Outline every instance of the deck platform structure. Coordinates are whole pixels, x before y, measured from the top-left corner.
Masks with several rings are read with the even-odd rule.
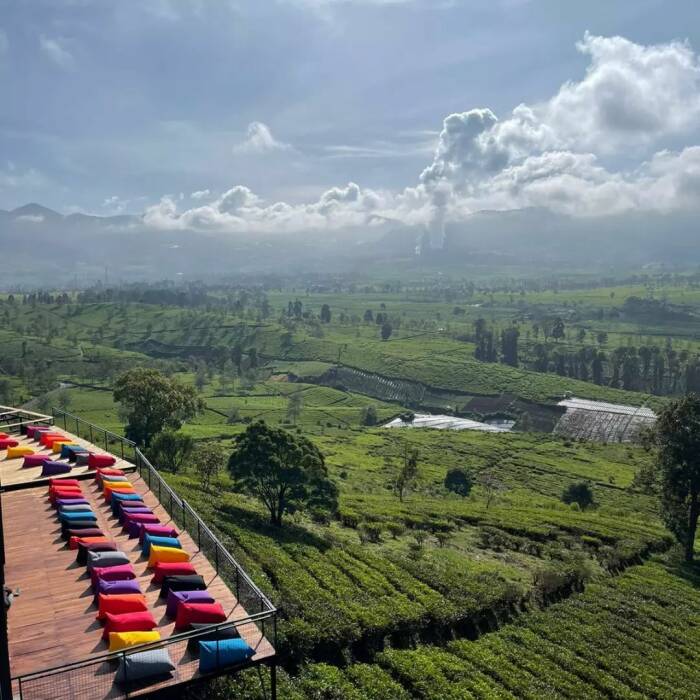
[[[162,641],[109,655],[96,614],[90,580],[85,567],[76,564],[76,552],[66,546],[55,510],[47,499],[47,480],[39,478],[39,468],[22,469],[20,460],[4,460],[0,457],[0,496],[5,584],[21,591],[6,614],[12,697],[24,700],[54,700],[141,697],[166,693],[176,685],[201,680],[198,670],[199,662],[187,642],[202,632],[181,633],[174,629],[174,621],[165,615],[165,600],[159,598],[159,588],[151,583],[152,573],[141,554],[138,539],[129,539],[106,503],[90,469],[78,467],[65,476],[81,479],[83,492],[97,517],[98,525],[129,557],[156,622]],[[264,663],[271,668],[270,695],[275,695],[275,652],[276,610],[187,503],[177,496],[133,444],[123,441],[131,460],[119,456],[117,466],[127,471],[136,490],[164,524],[172,524],[180,531],[179,540],[214,598],[221,603],[228,617],[225,625],[234,625],[241,636],[256,652],[246,666]],[[113,682],[120,655],[165,646],[176,668],[170,677],[148,685],[125,688]],[[90,449],[105,451],[63,428],[63,415],[56,422],[58,429]],[[101,430],[78,419],[79,433]],[[217,669],[213,676],[234,672],[242,667]],[[36,445],[24,435],[20,442]],[[69,422],[75,427],[75,416]]]

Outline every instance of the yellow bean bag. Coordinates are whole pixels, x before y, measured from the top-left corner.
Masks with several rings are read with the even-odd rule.
[[[189,554],[182,549],[170,547],[163,547],[155,545],[151,545],[148,563],[148,568],[153,568],[156,563],[171,563],[188,562],[190,558]]]
[[[60,452],[63,445],[68,444],[72,444],[72,441],[67,440],[65,441],[57,441],[53,442],[52,447],[52,452],[54,453],[58,453]]]
[[[28,446],[18,446],[14,447],[7,447],[7,459],[10,459],[34,454],[34,449]]]
[[[109,632],[109,652],[117,651],[126,648],[158,641],[161,639],[159,632],[154,630],[154,631],[111,632]]]

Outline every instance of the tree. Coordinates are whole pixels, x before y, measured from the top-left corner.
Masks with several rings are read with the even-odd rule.
[[[320,319],[322,323],[331,323],[331,312],[330,308],[328,304],[323,304],[321,308],[320,315]]]
[[[563,320],[559,317],[555,318],[551,325],[551,336],[557,341],[565,337],[565,325]]]
[[[287,417],[294,425],[302,413],[303,407],[303,398],[300,391],[295,391],[288,396],[287,413]]]
[[[182,469],[192,454],[194,447],[194,441],[190,436],[170,430],[166,430],[157,434],[152,440],[151,445],[148,451],[148,459],[157,467],[169,471],[178,471]]]
[[[367,309],[364,313],[363,318],[364,322],[367,323],[372,323],[374,320],[374,315],[371,309]]]
[[[197,448],[193,455],[192,461],[195,471],[200,477],[204,490],[209,493],[212,481],[216,478],[223,469],[226,463],[226,454],[220,442],[200,442],[197,446]]]
[[[504,330],[501,335],[501,347],[502,361],[503,363],[517,368],[519,363],[518,349],[519,329],[515,325]]]
[[[59,407],[64,411],[68,410],[71,404],[72,398],[69,392],[66,388],[62,388],[58,393],[57,399]]]
[[[206,384],[207,375],[205,366],[202,363],[198,368],[195,375],[194,383],[197,391],[202,392]]]
[[[449,491],[464,497],[468,496],[471,490],[473,483],[472,474],[467,470],[459,468],[448,469],[444,482],[445,488]]]
[[[657,451],[656,462],[658,476],[661,486],[660,495],[662,516],[665,524],[683,546],[686,561],[691,562],[694,557],[694,545],[700,508],[700,398],[695,394],[690,394],[668,404],[660,412],[652,436]]]
[[[240,411],[237,407],[232,407],[228,412],[226,421],[228,425],[231,425],[237,423],[241,420],[241,416]]]
[[[594,498],[590,483],[586,481],[582,481],[569,484],[564,490],[561,499],[565,504],[577,503],[583,511],[588,507],[594,505]]]
[[[271,427],[262,422],[255,422],[236,438],[236,448],[229,460],[228,467],[237,489],[260,500],[269,512],[271,523],[276,526],[282,525],[284,515],[301,509],[324,510],[333,513],[337,510],[338,489],[329,478],[323,455],[314,444],[302,436],[295,435],[282,429]]]
[[[197,395],[194,387],[183,385],[175,379],[167,377],[157,370],[146,368],[134,368],[123,374],[115,381],[113,395],[115,402],[121,403],[125,410],[127,422],[125,436],[140,445],[148,447],[154,435],[165,429],[178,430],[185,421],[189,420],[204,409],[204,403]]]
[[[403,463],[398,473],[395,486],[400,501],[403,501],[404,493],[413,486],[418,476],[418,464],[419,454],[418,450],[414,449],[409,450],[408,445],[404,445]]]
[[[365,426],[372,426],[376,425],[378,421],[378,417],[376,407],[372,405],[369,405],[362,410],[361,415],[361,424]]]
[[[484,491],[486,499],[486,508],[488,509],[499,492],[504,491],[506,486],[499,480],[497,478],[492,468],[488,468],[479,474],[478,482]]]
[[[393,330],[392,325],[386,320],[381,327],[381,337],[383,341],[387,340],[391,337]]]

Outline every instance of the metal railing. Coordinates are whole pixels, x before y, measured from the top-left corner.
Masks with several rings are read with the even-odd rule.
[[[53,408],[51,420],[92,443],[105,445],[105,450],[132,462],[141,477],[177,526],[190,534],[198,549],[210,561],[216,572],[229,586],[236,598],[236,607],[243,616],[200,631],[174,635],[161,641],[110,654],[103,655],[12,678],[19,686],[19,697],[23,700],[35,698],[83,698],[87,700],[104,695],[116,698],[128,698],[136,692],[127,685],[113,686],[117,663],[135,653],[180,645],[184,653],[187,644],[217,629],[255,625],[259,631],[260,644],[270,639],[274,648],[277,642],[277,610],[192,507],[169,486],[134,442],[65,411]],[[217,643],[217,670],[213,675],[234,670],[239,667],[219,667]],[[94,439],[96,435],[100,440],[100,444]],[[114,444],[118,450],[110,449]]]
[[[0,405],[0,431],[6,431],[23,432],[22,428],[28,425],[35,424],[45,424],[49,425],[53,424],[54,418],[51,416],[27,410],[28,409],[21,409]]]

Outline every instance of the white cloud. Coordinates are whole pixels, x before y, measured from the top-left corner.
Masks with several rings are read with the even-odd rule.
[[[15,221],[26,223],[42,223],[45,218],[43,215],[21,215],[16,217]]]
[[[196,200],[203,200],[211,198],[211,193],[209,189],[205,189],[203,190],[195,191],[190,194],[190,198]]]
[[[75,65],[75,61],[73,55],[65,48],[63,39],[53,38],[41,35],[39,39],[39,44],[42,51],[54,64],[63,69],[72,69]]]
[[[575,216],[622,214],[629,211],[700,210],[700,146],[691,145],[677,152],[664,149],[667,144],[693,133],[700,120],[700,63],[688,44],[677,42],[644,47],[621,37],[598,37],[586,34],[576,48],[591,59],[582,80],[565,82],[551,98],[535,105],[520,104],[502,121],[487,107],[446,116],[431,163],[423,171],[416,186],[397,193],[362,188],[353,183],[327,190],[318,200],[305,204],[267,203],[244,186],[235,187],[207,205],[179,212],[173,198],[166,198],[146,212],[145,221],[160,228],[202,228],[226,231],[275,232],[371,225],[388,218],[411,224],[428,224],[433,236],[441,236],[445,221],[461,220],[477,210],[540,207]],[[254,122],[239,150],[257,153],[290,147],[277,142],[264,124]],[[382,148],[347,146],[328,147],[330,156],[375,157]],[[615,171],[611,163],[635,160],[638,164]]]
[[[249,123],[246,139],[233,147],[234,153],[265,153],[292,149],[290,145],[277,140],[273,135],[269,127],[265,124],[258,121]]]

